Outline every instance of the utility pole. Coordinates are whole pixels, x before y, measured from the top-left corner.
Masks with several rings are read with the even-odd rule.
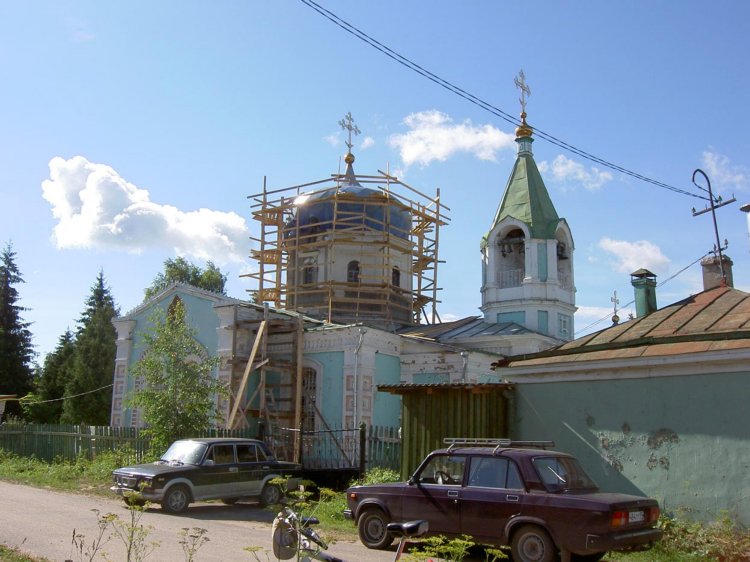
[[[710,211],[712,214],[716,242],[713,249],[713,253],[718,257],[722,281],[725,286],[726,283],[726,275],[723,260],[722,251],[728,247],[728,241],[725,239],[723,248],[720,240],[715,210],[725,205],[735,202],[736,200],[734,196],[729,200],[723,201],[721,197],[714,197],[711,186],[710,180],[703,170],[697,169],[693,171],[692,179],[692,183],[701,190],[707,192],[709,196],[708,199],[710,206],[706,206],[703,210],[697,211],[693,207],[692,212],[694,217]],[[703,176],[708,187],[704,188],[697,184],[695,180],[697,174]]]

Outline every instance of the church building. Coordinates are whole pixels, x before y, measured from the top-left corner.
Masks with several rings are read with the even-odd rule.
[[[250,198],[255,226],[251,256],[257,265],[249,275],[258,284],[249,302],[175,284],[114,322],[118,333],[111,425],[142,426],[140,412],[129,407],[125,398],[142,384],[128,373],[145,352],[142,335],[148,328],[150,311],[156,307],[167,309],[176,297],[185,305],[190,322],[207,355],[222,358],[216,376],[230,388],[230,397],[217,400],[224,428],[248,428],[265,435],[286,427],[315,430],[356,427],[360,424],[401,428],[400,396],[377,391],[378,385],[483,385],[500,381],[492,366],[507,356],[542,351],[572,338],[575,291],[573,272],[573,241],[569,225],[557,214],[532,156],[532,132],[523,110],[516,134],[519,152],[488,232],[481,242],[481,315],[443,323],[437,314],[438,292],[439,239],[450,220],[438,189],[432,197],[387,173],[355,174],[352,136],[360,133],[349,113],[340,123],[348,135],[345,173],[287,188],[266,188]]]

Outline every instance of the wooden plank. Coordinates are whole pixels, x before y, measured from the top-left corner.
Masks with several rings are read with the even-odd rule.
[[[253,345],[252,351],[242,378],[239,389],[238,389],[229,419],[227,424],[229,428],[234,428],[234,421],[240,405],[241,397],[243,396],[249,375],[252,370],[254,360],[263,337],[266,324],[265,320],[260,324],[256,338]]]

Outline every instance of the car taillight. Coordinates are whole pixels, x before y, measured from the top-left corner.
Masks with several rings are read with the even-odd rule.
[[[610,525],[613,528],[623,527],[627,525],[628,521],[628,511],[616,511],[612,513]]]
[[[653,523],[657,522],[660,514],[660,510],[658,506],[657,507],[653,507],[649,508],[648,513],[648,522]]]

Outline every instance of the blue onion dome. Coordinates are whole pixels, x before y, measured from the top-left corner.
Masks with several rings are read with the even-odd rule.
[[[284,230],[285,238],[323,234],[334,228],[334,214],[336,214],[335,229],[340,230],[365,228],[365,230],[386,231],[391,235],[404,239],[409,239],[411,228],[411,214],[409,208],[397,198],[380,190],[362,186],[356,179],[352,167],[354,156],[350,153],[346,155],[347,169],[341,185],[301,195],[294,202],[296,208],[293,216],[286,224]]]

